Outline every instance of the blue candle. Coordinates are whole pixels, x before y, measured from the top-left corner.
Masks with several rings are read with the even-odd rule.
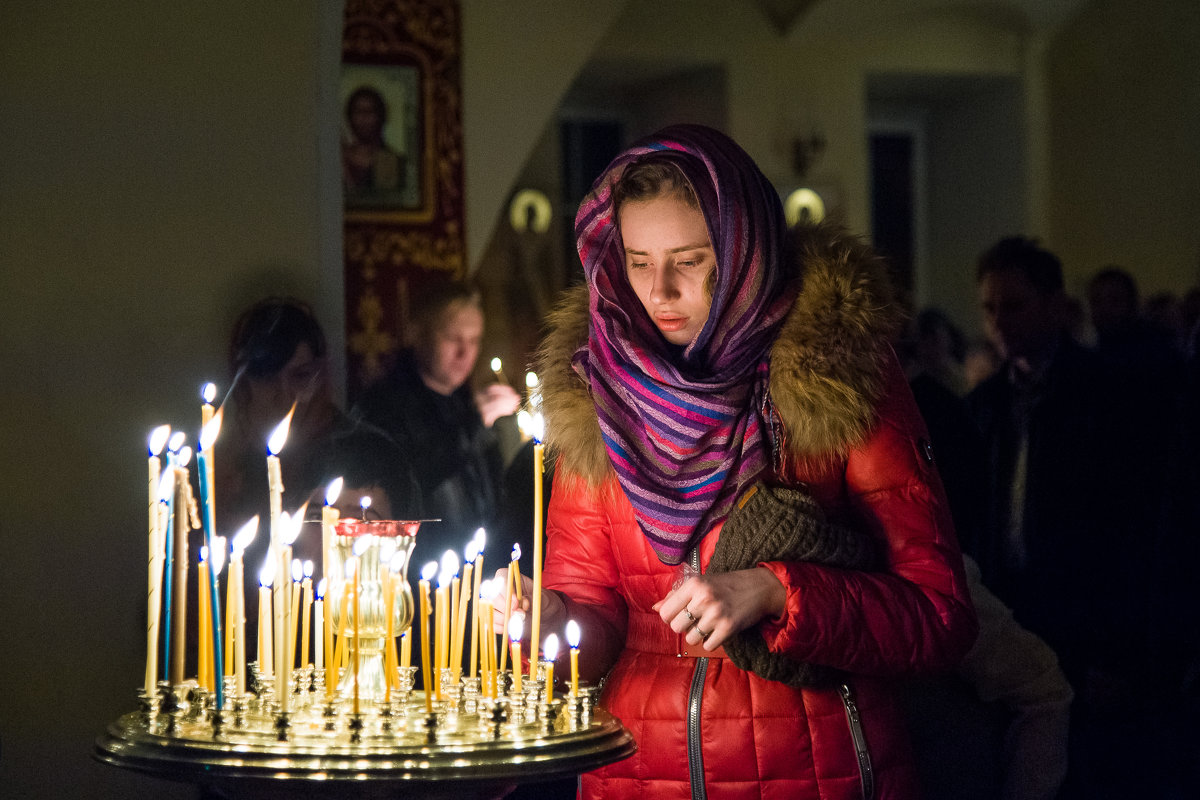
[[[198,471],[205,542],[210,554],[214,553],[213,540],[215,533],[215,524],[209,477],[209,456],[221,425],[221,416],[220,411],[202,431],[198,459]],[[223,706],[223,677],[224,673],[221,619],[217,586],[216,569],[208,569],[208,590],[210,594],[212,611],[212,628],[214,663],[215,702],[218,712]]]

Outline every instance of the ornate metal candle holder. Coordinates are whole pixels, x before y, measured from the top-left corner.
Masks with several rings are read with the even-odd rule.
[[[279,712],[270,692],[225,697],[225,709],[215,709],[213,694],[200,691],[191,680],[176,686],[160,685],[158,699],[116,720],[96,742],[95,757],[103,762],[161,777],[213,785],[235,796],[240,790],[283,790],[284,782],[305,780],[304,793],[330,791],[332,785],[366,797],[385,790],[389,797],[456,795],[500,796],[513,784],[577,774],[625,758],[636,749],[631,736],[614,718],[595,706],[590,690],[566,702],[546,696],[538,681],[526,681],[521,693],[502,692],[500,697],[481,699],[468,678],[454,701],[443,700],[432,715],[425,712],[424,693],[411,691],[413,669],[401,670],[391,700],[361,700],[356,714],[351,700],[335,696],[331,703],[309,683],[297,696],[287,715]]]

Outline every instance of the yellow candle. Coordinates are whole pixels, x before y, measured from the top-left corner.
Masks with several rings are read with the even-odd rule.
[[[310,621],[312,612],[313,596],[312,576],[314,565],[310,560],[304,564],[304,577],[302,581],[302,607],[301,648],[300,666],[304,667],[309,664]]]
[[[442,700],[440,670],[444,668],[448,660],[448,654],[446,650],[449,630],[447,586],[439,585],[435,592],[436,612],[436,650],[437,662],[436,669],[437,673],[434,677],[437,700]]]
[[[175,508],[172,596],[172,631],[170,680],[173,685],[182,683],[184,679],[184,660],[186,649],[187,587],[189,567],[188,562],[188,536],[191,523],[188,506],[188,481],[186,468],[175,468]]]
[[[546,638],[543,647],[544,662],[546,666],[545,688],[547,700],[551,698],[553,694],[554,674],[554,662],[557,656],[558,646],[558,636],[554,633],[550,633]]]
[[[236,628],[235,619],[238,612],[236,600],[237,580],[237,573],[240,562],[240,554],[235,552],[231,559],[226,588],[226,605],[224,617],[225,629],[225,638],[223,667],[225,676],[234,676],[236,672],[235,667]]]
[[[455,575],[451,580],[449,596],[449,621],[447,663],[447,667],[454,669],[458,668],[454,661],[454,654],[458,650],[457,641],[457,636],[459,621],[459,602],[461,594],[459,577]]]
[[[344,656],[348,610],[348,601],[349,595],[343,582],[340,589],[338,635],[336,648],[332,652],[332,659],[327,668],[326,684],[327,688],[327,700],[332,701],[340,675],[340,670]]]
[[[465,636],[468,605],[471,595],[473,565],[469,560],[465,565],[461,588],[458,596],[457,611],[455,618],[456,624],[453,637],[454,649],[451,658],[452,665],[456,672],[461,670]]]
[[[505,589],[505,594],[503,616],[502,631],[507,631],[508,629],[511,616],[511,611],[513,587],[513,571],[515,562],[510,562],[507,571],[507,578]],[[499,668],[502,672],[507,666],[507,649],[502,647],[501,650]],[[514,670],[519,670],[519,666],[514,665]]]
[[[396,669],[396,661],[394,655],[395,638],[394,633],[394,619],[393,615],[394,585],[390,572],[384,571],[383,578],[383,601],[385,617],[385,639],[386,647],[384,656],[385,672],[385,702],[390,703],[392,686]]]
[[[354,644],[352,665],[353,671],[353,713],[357,715],[360,711],[359,665],[361,649],[360,624],[361,615],[359,582],[360,578],[359,567],[359,559],[354,557],[353,598],[354,617],[353,624],[353,644]]]
[[[519,615],[515,615],[510,620],[508,626],[508,635],[511,641],[513,664],[513,691],[519,693],[522,689],[521,652],[521,639],[523,632],[523,618]],[[537,673],[531,672],[531,681]],[[536,648],[531,653],[531,659],[536,652]]]
[[[543,521],[542,516],[543,500],[544,446],[540,440],[540,433],[534,447],[534,548],[532,610],[532,646],[530,671],[531,678],[536,677],[537,659],[537,645],[539,641],[541,618],[541,600],[543,545]],[[519,668],[514,663],[514,669]]]
[[[285,445],[295,405],[273,431],[267,441],[267,464],[269,497],[270,551],[276,562],[277,577],[273,589],[274,611],[273,646],[279,673],[276,677],[276,694],[279,699],[281,711],[287,713],[289,702],[288,686],[290,671],[286,654],[288,603],[286,588],[291,556],[284,552],[282,524],[282,494],[284,490],[278,454]]]
[[[403,668],[407,668],[411,667],[412,648],[411,643],[411,635],[412,631],[411,626],[401,634],[400,659],[400,663]]]
[[[432,695],[430,677],[432,671],[430,653],[430,628],[429,623],[430,611],[429,582],[438,568],[435,562],[431,562],[423,568],[419,582],[420,604],[422,636],[421,650],[422,668],[422,684],[424,695],[426,713],[432,713]]]
[[[233,659],[235,663],[235,681],[236,691],[239,695],[245,692],[246,649],[245,610],[244,552],[257,534],[259,518],[256,514],[234,536],[232,543],[233,560],[231,564],[230,584],[229,591],[233,593],[234,610],[233,615],[227,624],[235,630]],[[236,579],[236,590],[233,588]]]
[[[570,649],[570,663],[571,673],[570,696],[574,698],[578,697],[579,689],[579,666],[578,662],[580,638],[580,628],[576,620],[570,620],[567,624],[565,633]]]
[[[197,682],[202,688],[211,689],[210,677],[208,673],[208,656],[211,645],[211,635],[209,627],[209,623],[211,612],[211,601],[209,592],[205,589],[209,586],[209,566],[207,560],[207,548],[201,547],[201,560],[198,567],[198,638]]]
[[[314,665],[316,670],[324,669],[324,661],[326,630],[324,619],[324,600],[325,582],[323,578],[318,585],[317,598],[314,603]]]
[[[471,639],[471,644],[469,664],[469,674],[471,678],[475,678],[478,653],[479,628],[478,624],[479,600],[481,585],[481,579],[483,571],[483,562],[482,543],[480,543],[478,554],[474,561],[474,582],[472,598]]]

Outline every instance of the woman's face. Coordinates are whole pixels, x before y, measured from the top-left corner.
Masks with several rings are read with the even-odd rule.
[[[652,321],[667,341],[677,345],[687,345],[697,337],[708,317],[711,300],[706,284],[709,274],[716,269],[715,255],[702,212],[675,196],[665,195],[648,200],[623,202],[619,212],[619,223],[625,250],[626,272],[629,282]]]

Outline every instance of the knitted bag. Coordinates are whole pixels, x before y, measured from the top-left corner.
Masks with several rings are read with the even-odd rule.
[[[765,561],[805,561],[845,569],[867,570],[876,563],[875,546],[870,536],[857,530],[828,522],[816,502],[802,489],[766,485],[758,482],[742,495],[722,529],[707,571],[713,573],[753,568]],[[770,651],[756,626],[741,631],[724,643],[725,652],[737,667],[796,688],[832,685],[838,672],[832,668],[798,661]]]

